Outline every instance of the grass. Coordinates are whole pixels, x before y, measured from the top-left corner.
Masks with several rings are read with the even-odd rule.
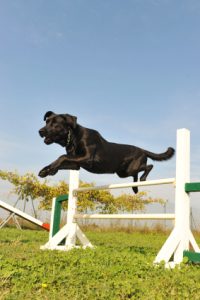
[[[88,300],[103,299],[107,300],[140,299],[150,300],[157,299],[175,299],[179,300],[186,299],[200,299],[200,265],[182,264],[181,268],[176,268],[173,270],[166,270],[162,264],[155,266],[152,264],[156,254],[166,239],[166,234],[161,232],[139,232],[107,231],[103,232],[87,230],[86,234],[93,244],[97,246],[95,249],[75,249],[69,252],[47,251],[42,251],[38,248],[48,240],[48,233],[43,231],[27,230],[22,231],[12,228],[2,228],[0,232],[0,299],[11,300],[31,299],[68,300]]]

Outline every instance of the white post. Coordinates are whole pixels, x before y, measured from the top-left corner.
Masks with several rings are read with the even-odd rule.
[[[190,201],[189,194],[185,192],[185,183],[190,182],[190,134],[189,130],[185,129],[178,129],[177,132],[176,160],[176,180],[175,203],[175,226],[172,232],[163,246],[157,255],[154,263],[158,263],[164,260],[167,264],[172,267],[177,264],[181,262],[183,258],[183,251],[189,249],[189,245],[190,241],[195,245],[195,241],[192,234],[190,230]],[[173,257],[172,261],[169,260]]]
[[[74,217],[77,212],[77,197],[74,195],[73,190],[78,188],[79,186],[79,171],[74,170],[70,170],[69,183],[69,191],[68,204],[67,221],[67,225],[69,232],[69,233],[66,239],[66,246],[70,248],[75,246],[76,242],[76,222],[74,219]]]
[[[177,229],[180,239],[178,246],[174,254],[174,263],[180,263],[183,258],[183,250],[189,250],[189,245],[190,223],[190,198],[189,193],[185,193],[185,183],[190,182],[190,134],[189,130],[185,129],[179,129],[177,132],[177,141],[176,156],[177,154],[176,163],[176,181],[175,204],[175,228]]]

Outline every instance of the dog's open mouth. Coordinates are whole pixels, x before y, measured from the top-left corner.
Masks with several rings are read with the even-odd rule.
[[[44,143],[48,145],[52,143],[53,143],[52,139],[48,137],[45,137],[44,139]]]

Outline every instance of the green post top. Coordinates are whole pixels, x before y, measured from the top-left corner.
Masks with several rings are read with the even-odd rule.
[[[69,200],[68,199],[68,194],[64,194],[62,195],[61,195],[57,197],[56,198],[56,202],[61,202]]]
[[[200,263],[200,253],[197,252],[185,251],[183,252],[183,256],[188,258],[188,260],[194,263]]]
[[[200,192],[200,182],[192,182],[190,183],[186,183],[185,186],[185,192],[189,192],[187,193],[192,192]]]

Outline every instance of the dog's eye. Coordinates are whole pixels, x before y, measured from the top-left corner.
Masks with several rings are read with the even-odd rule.
[[[55,129],[61,129],[60,125],[56,124],[55,127]]]

